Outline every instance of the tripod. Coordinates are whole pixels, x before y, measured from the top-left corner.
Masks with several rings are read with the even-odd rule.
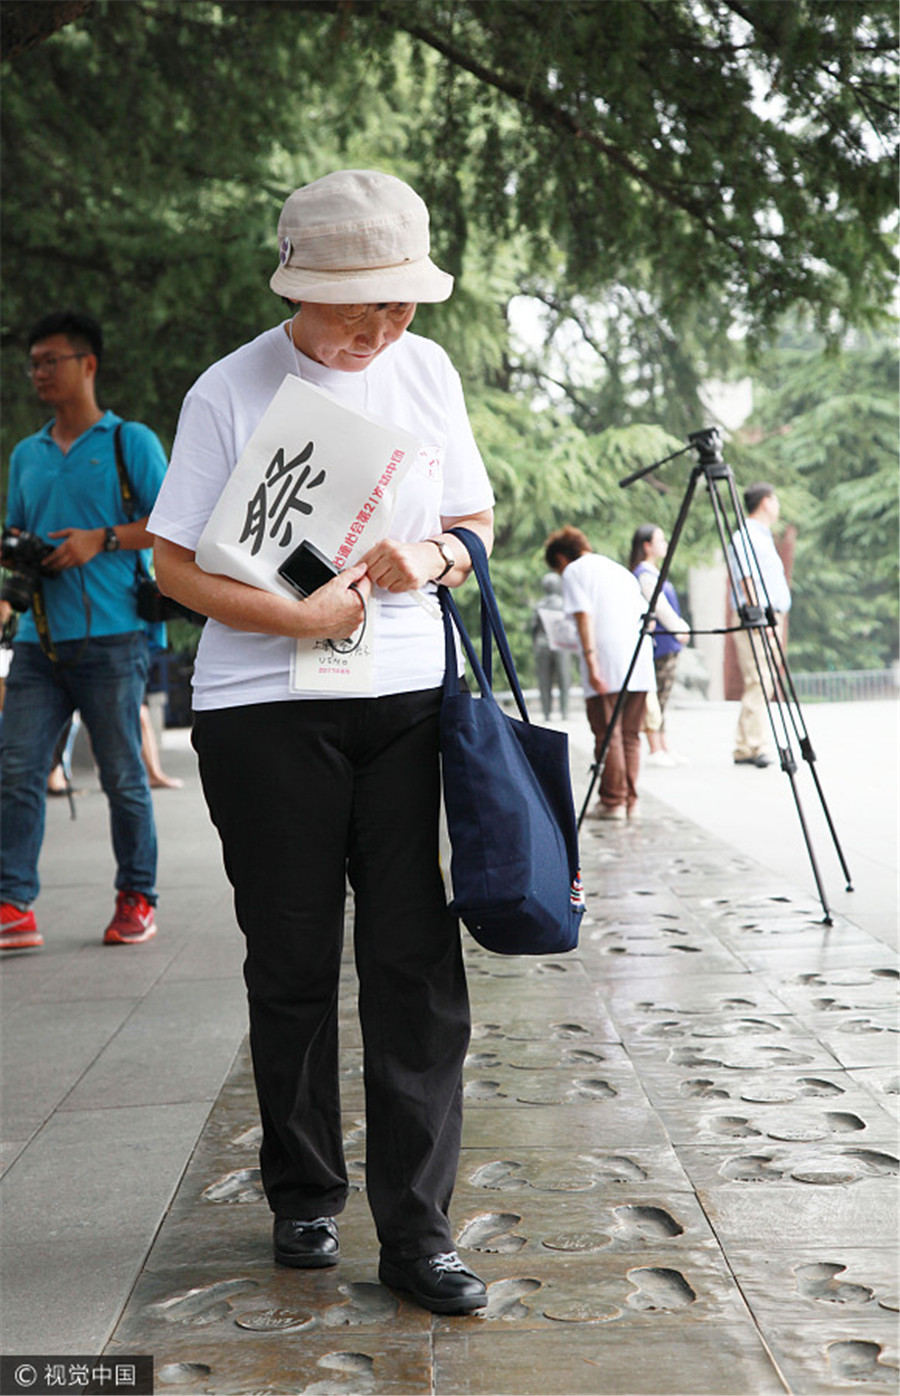
[[[766,590],[732,472],[723,459],[720,434],[714,427],[689,434],[689,445],[619,481],[623,489],[664,464],[694,448],[699,458],[691,473],[659,575],[642,620],[640,633],[591,773],[588,789],[578,819],[579,830],[597,781],[601,778],[610,742],[628,692],[628,685],[646,636],[653,631],[656,605],[665,583],[699,481],[705,480],[740,622],[736,628],[747,632],[757,673],[765,698],[767,713],[782,770],[787,774],[823,912],[823,924],[833,924],[795,779],[798,770],[791,739],[792,733],[803,759],[807,762],[849,891],[853,891],[851,878],[817,774],[814,753],[777,630],[777,617]]]

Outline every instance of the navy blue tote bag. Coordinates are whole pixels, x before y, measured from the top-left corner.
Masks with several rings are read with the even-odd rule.
[[[444,623],[446,664],[440,720],[440,744],[445,807],[451,848],[452,909],[476,941],[489,950],[506,954],[544,954],[565,952],[575,948],[584,907],[566,734],[534,725],[530,721],[491,584],[486,552],[479,537],[463,528],[451,530],[468,548],[481,592],[482,663],[477,656],[449,589],[439,588]],[[503,713],[491,689],[491,642],[495,643],[521,719]],[[453,633],[457,632],[480,691],[476,694],[461,688]]]

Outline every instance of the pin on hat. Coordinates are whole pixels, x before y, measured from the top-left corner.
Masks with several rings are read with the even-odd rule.
[[[394,176],[375,171],[348,170],[331,173],[293,192],[285,202],[278,223],[279,265],[270,279],[271,290],[290,299],[329,304],[401,302],[442,302],[450,296],[454,278],[441,270],[430,260],[429,217],[426,205],[410,186]]]

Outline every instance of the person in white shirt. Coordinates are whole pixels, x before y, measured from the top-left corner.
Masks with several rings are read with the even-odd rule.
[[[780,503],[773,484],[758,482],[747,487],[743,494],[746,519],[746,539],[738,529],[733,533],[729,550],[729,568],[734,586],[732,600],[736,609],[745,603],[765,609],[770,606],[775,614],[777,639],[783,648],[785,636],[785,617],[791,606],[791,595],[783,564],[775,546],[772,530],[780,515]],[[769,734],[766,704],[774,694],[774,678],[764,658],[759,630],[754,641],[746,628],[734,632],[737,656],[744,687],[735,736],[733,756],[735,764],[764,768],[772,763],[766,749]]]
[[[546,565],[562,575],[564,611],[575,619],[581,646],[581,668],[587,715],[595,740],[595,753],[599,755],[639,639],[645,606],[639,584],[628,570],[608,557],[593,552],[583,531],[569,525],[551,534],[545,544]],[[645,716],[647,692],[656,692],[650,634],[642,641],[619,716],[611,735],[600,783],[600,801],[595,813],[598,818],[618,819],[635,818],[640,757],[640,735]]]
[[[464,1313],[485,1306],[486,1287],[455,1255],[448,1215],[461,1137],[461,1073],[471,1027],[458,924],[447,908],[438,855],[439,775],[438,725],[445,647],[439,610],[413,594],[461,584],[470,570],[470,556],[448,528],[464,524],[492,548],[493,493],[469,425],[458,375],[440,346],[407,332],[418,303],[446,300],[453,281],[429,259],[428,209],[408,184],[382,172],[350,170],[328,174],[290,195],[278,223],[280,262],[269,285],[288,302],[290,317],[206,370],[186,396],[166,478],[151,519],[158,582],[164,591],[209,617],[195,659],[193,735],[205,796],[218,831],[247,949],[245,966],[254,1070],[262,1122],[261,1176],[274,1220],[274,1259],[300,1269],[334,1265],[340,1256],[336,1218],[350,1190],[343,1150],[338,1079],[338,1007],[346,880],[354,892],[354,934],[367,1108],[366,1188],[381,1246],[379,1278],[437,1313]],[[288,373],[417,437],[423,448],[399,487],[389,535],[303,600],[202,571],[194,558],[201,533],[248,440]],[[293,690],[290,665],[298,637],[346,639],[358,628],[364,610],[377,611],[371,696]]]

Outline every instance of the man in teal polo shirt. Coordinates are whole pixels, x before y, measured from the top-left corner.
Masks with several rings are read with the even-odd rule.
[[[18,443],[11,455],[6,527],[15,534],[29,533],[55,548],[43,563],[40,587],[19,623],[7,685],[0,736],[0,847],[0,951],[34,948],[44,944],[31,905],[39,892],[38,863],[43,838],[47,779],[59,733],[77,708],[88,731],[108,805],[116,868],[116,908],[103,936],[106,944],[137,944],[155,935],[157,843],[151,795],[141,755],[140,712],[148,671],[148,633],[136,610],[136,552],[153,544],[145,526],[166,469],[166,457],[155,433],[138,422],[124,425],[120,441],[134,504],[129,518],[116,465],[114,432],[121,418],[97,405],[95,380],[102,354],[102,332],[93,318],[67,311],[45,316],[29,333],[27,369],[39,400],[55,414],[42,430]]]

